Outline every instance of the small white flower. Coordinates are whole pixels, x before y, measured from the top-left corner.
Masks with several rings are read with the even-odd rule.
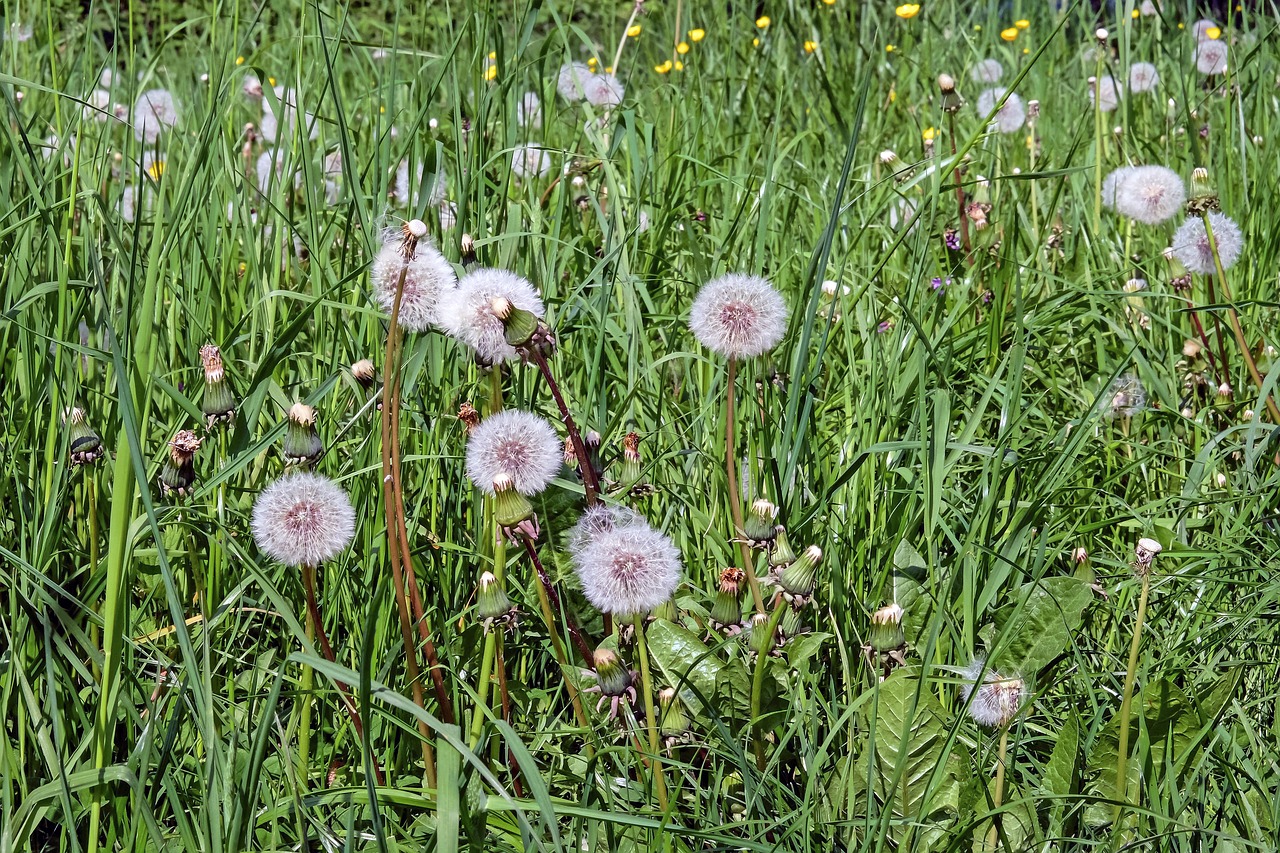
[[[691,310],[689,325],[698,341],[710,350],[731,358],[742,358],[760,355],[770,350],[779,343],[786,331],[787,307],[782,297],[769,281],[763,277],[741,274],[727,274],[705,284],[698,293]]]
[[[1026,117],[1026,112],[1021,98],[1015,93],[1010,93],[1003,105],[993,118],[992,122],[1001,133],[1007,134],[1017,132],[1024,124]],[[1002,87],[996,87],[982,91],[977,101],[976,109],[979,114],[984,116],[989,115],[996,105],[1005,95],[1006,89]]]
[[[669,538],[633,514],[616,514],[608,525],[597,525],[592,535],[575,538],[582,546],[571,551],[571,559],[587,600],[599,610],[622,618],[646,613],[664,604],[670,599],[681,579],[682,569],[680,554]]]
[[[550,153],[540,146],[533,144],[521,144],[514,149],[512,155],[512,170],[518,178],[543,178],[550,172],[552,163]]]
[[[404,280],[398,317],[399,324],[409,330],[419,332],[425,331],[436,322],[441,300],[456,287],[456,275],[451,264],[427,239],[419,239],[412,256],[406,261],[400,250],[402,238],[400,232],[389,230],[383,234],[383,241],[371,265],[370,274],[374,297],[381,308],[389,313],[393,309],[402,270],[404,271]]]
[[[1192,273],[1209,274],[1216,272],[1214,256],[1203,221],[1200,217],[1189,217],[1174,234],[1171,247],[1173,255]],[[1212,211],[1208,215],[1223,270],[1229,269],[1239,258],[1243,245],[1243,237],[1237,224],[1224,214]]]
[[[457,288],[448,292],[439,307],[439,324],[443,330],[472,349],[480,360],[488,364],[494,364],[518,358],[518,352],[506,342],[504,324],[494,313],[492,302],[500,296],[513,306],[541,317],[546,309],[533,284],[522,277],[506,270],[481,267],[465,275],[458,284]]]
[[[1139,62],[1131,65],[1129,79],[1129,90],[1136,94],[1140,94],[1154,91],[1157,87],[1160,79],[1158,71],[1153,64],[1145,62]]]
[[[990,668],[986,668],[983,659],[976,659],[963,670],[962,696],[969,714],[980,725],[998,729],[1005,728],[1016,719],[1029,698],[1029,692],[1024,681],[1017,676],[1005,676]]]
[[[133,114],[134,133],[136,140],[154,143],[161,133],[175,126],[179,119],[179,107],[171,93],[163,89],[152,89],[140,94],[135,104]]]
[[[290,566],[314,566],[338,556],[347,546],[354,535],[355,513],[345,491],[328,478],[308,472],[285,475],[262,491],[254,505],[251,527],[254,538],[260,549],[270,557]]]
[[[509,475],[517,492],[528,497],[543,492],[562,468],[563,444],[548,420],[530,412],[508,409],[486,417],[473,429],[467,441],[466,458],[466,473],[479,490],[491,495],[495,494],[493,483],[501,475]]]
[[[569,62],[561,67],[557,76],[557,90],[562,97],[571,102],[581,101],[584,97],[584,84],[593,75],[590,69],[585,63],[577,62]]]

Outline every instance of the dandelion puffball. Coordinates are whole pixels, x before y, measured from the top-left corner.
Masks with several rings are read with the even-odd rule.
[[[562,468],[563,445],[548,420],[530,412],[507,409],[486,417],[473,429],[468,439],[466,451],[466,472],[473,483],[486,494],[495,495],[494,482],[500,475],[510,476],[517,492],[528,497],[541,493]]]
[[[272,101],[266,98],[262,100],[263,114],[260,124],[260,130],[264,139],[274,144],[280,139],[287,141],[292,137],[294,128],[297,123],[299,111],[296,90],[278,85],[273,90],[277,104],[273,106]],[[319,127],[312,113],[303,111],[308,139],[314,140],[318,137]]]
[[[517,124],[522,127],[529,127],[535,129],[542,128],[542,111],[540,98],[535,91],[527,91],[522,95],[520,100],[517,104]]]
[[[494,312],[493,301],[500,297],[516,307],[542,318],[545,311],[543,303],[532,283],[520,276],[505,270],[481,267],[465,275],[454,290],[448,292],[439,307],[438,324],[450,335],[470,347],[481,361],[490,365],[518,358],[518,352],[506,342],[504,323]]]
[[[592,71],[585,63],[577,62],[570,62],[563,65],[560,69],[557,76],[557,90],[562,97],[571,102],[581,101],[585,96],[584,89],[585,82],[592,76]]]
[[[581,547],[571,550],[572,561],[587,600],[598,609],[621,618],[644,614],[664,604],[670,599],[683,575],[680,554],[669,538],[633,514],[619,514],[611,523],[579,541]]]
[[[1179,175],[1167,167],[1155,165],[1132,167],[1117,186],[1115,194],[1115,208],[1117,212],[1145,224],[1153,225],[1166,221],[1180,212],[1186,199],[1185,185]]]
[[[272,558],[290,566],[315,565],[334,558],[345,549],[353,537],[355,526],[355,513],[345,491],[327,477],[307,472],[287,474],[262,491],[254,505],[251,525],[253,537],[261,550]]]
[[[1022,678],[1002,675],[991,668],[986,668],[983,660],[977,659],[967,666],[963,673],[965,681],[962,687],[962,693],[969,715],[980,725],[1000,729],[1007,727],[1018,716],[1030,695]]]
[[[704,347],[730,358],[745,358],[763,354],[778,344],[786,331],[787,307],[780,293],[763,277],[741,274],[727,274],[706,283],[699,292],[692,306],[689,323],[692,332]]]
[[[625,92],[624,86],[613,74],[607,73],[590,75],[582,84],[582,90],[585,98],[592,106],[601,107],[608,109],[617,107],[622,102]]]
[[[1208,40],[1207,35],[1208,31],[1212,29],[1219,29],[1217,24],[1213,21],[1208,19],[1200,19],[1193,23],[1189,29],[1190,33],[1197,42]]]
[[[517,177],[522,179],[545,177],[551,170],[551,157],[548,151],[540,146],[533,144],[523,144],[516,147],[512,153],[512,170]]]
[[[1000,62],[992,58],[987,58],[977,63],[970,71],[970,77],[976,83],[990,85],[998,82],[1003,75],[1003,68]]]
[[[1153,64],[1145,62],[1140,62],[1130,65],[1129,88],[1132,93],[1141,94],[1154,91],[1159,83],[1159,73]]]
[[[1198,41],[1194,54],[1194,59],[1198,72],[1208,76],[1224,74],[1227,69],[1228,48],[1225,42],[1218,40],[1206,40]]]
[[[382,309],[389,312],[393,309],[401,273],[404,269],[404,280],[398,317],[399,324],[408,330],[420,332],[425,331],[437,320],[437,313],[443,296],[453,290],[456,284],[456,274],[445,257],[426,239],[418,239],[413,255],[406,260],[401,251],[402,240],[400,232],[390,229],[383,234],[383,242],[371,264],[370,275],[374,298]]]
[[[1105,76],[1098,80],[1090,78],[1089,91],[1091,104],[1097,102],[1099,109],[1103,112],[1112,112],[1117,108],[1122,93],[1119,84],[1110,76]]]
[[[1147,397],[1145,388],[1135,374],[1127,373],[1115,378],[1104,391],[1101,406],[1102,415],[1110,420],[1122,417],[1132,417],[1142,412],[1146,408]]]
[[[179,108],[177,103],[169,91],[162,89],[152,89],[140,94],[134,106],[133,117],[135,139],[153,144],[162,132],[177,125],[179,117]]]
[[[1127,166],[1122,166],[1109,173],[1102,183],[1101,188],[1101,201],[1104,207],[1114,210],[1116,207],[1120,190],[1123,183],[1133,171],[1135,167]]]
[[[1173,236],[1171,248],[1174,256],[1190,273],[1209,274],[1216,272],[1214,256],[1203,219],[1199,217],[1189,217]],[[1220,212],[1209,212],[1208,217],[1223,269],[1229,269],[1239,258],[1244,243],[1239,226],[1230,218]]]
[[[1021,97],[1014,93],[1009,94],[1004,104],[995,115],[992,122],[1001,133],[1013,133],[1019,130],[1025,122],[1026,112]],[[985,116],[992,112],[1001,98],[1005,97],[1006,90],[1002,86],[983,91],[977,100],[976,109],[979,114]]]

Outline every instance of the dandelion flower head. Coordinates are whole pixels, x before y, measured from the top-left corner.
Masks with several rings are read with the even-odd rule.
[[[1188,271],[1199,274],[1211,274],[1216,270],[1213,252],[1203,219],[1199,217],[1190,217],[1175,231],[1171,246],[1174,257],[1183,264]],[[1243,245],[1243,238],[1239,226],[1230,218],[1219,212],[1209,212],[1208,217],[1223,269],[1229,269],[1239,258]]]
[[[600,611],[623,617],[644,614],[664,604],[670,599],[682,577],[682,566],[679,552],[668,538],[636,515],[619,515],[608,527],[586,538],[583,547],[571,551],[572,561],[587,600]]]
[[[404,280],[398,317],[398,323],[408,330],[419,332],[426,331],[436,320],[442,297],[454,290],[457,280],[452,265],[427,239],[418,239],[412,255],[406,259],[401,252],[402,239],[401,232],[389,228],[383,235],[383,241],[371,265],[370,275],[374,298],[382,309],[389,312],[393,309],[402,269]]]

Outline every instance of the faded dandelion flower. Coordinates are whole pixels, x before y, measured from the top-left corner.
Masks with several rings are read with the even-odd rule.
[[[427,226],[419,220],[412,220],[407,227],[418,229],[417,240],[411,255],[406,259],[402,253],[403,240],[399,231],[389,229],[383,233],[383,242],[371,264],[370,275],[374,297],[381,308],[389,313],[393,309],[402,269],[404,272],[404,281],[398,318],[399,324],[412,331],[426,331],[437,319],[437,312],[443,296],[453,291],[456,284],[456,276],[452,267],[444,256],[425,238]]]
[[[702,345],[715,352],[730,358],[745,358],[763,354],[778,344],[786,331],[787,307],[781,295],[765,277],[742,274],[727,274],[706,283],[699,292],[692,306],[689,323],[694,335]]]
[[[1210,76],[1223,74],[1227,71],[1228,47],[1224,41],[1206,39],[1198,42],[1193,55],[1197,70],[1203,75]]]
[[[1002,133],[1009,134],[1017,131],[1025,124],[1026,114],[1022,99],[1015,93],[1009,95],[1002,106],[992,119],[992,124]],[[1002,86],[984,90],[979,96],[976,103],[977,112],[984,116],[990,114],[1001,98],[1005,97],[1006,90]]]
[[[1005,728],[1015,720],[1029,699],[1029,691],[1024,681],[1020,677],[1003,675],[993,669],[986,667],[983,659],[979,658],[970,663],[962,672],[964,683],[961,689],[967,712],[979,725],[999,729]]]
[[[1210,274],[1216,271],[1215,260],[1203,219],[1199,217],[1189,217],[1174,233],[1171,246],[1173,256],[1191,273]],[[1229,269],[1239,259],[1243,245],[1243,237],[1240,229],[1234,221],[1220,212],[1210,211],[1208,217],[1223,270]]]
[[[1134,167],[1128,166],[1122,166],[1109,173],[1103,181],[1101,187],[1101,200],[1104,207],[1115,210],[1117,205],[1121,190],[1124,183],[1134,171]]]
[[[542,125],[542,109],[539,95],[533,91],[527,91],[522,95],[520,100],[517,104],[516,115],[518,126],[539,129]]]
[[[137,140],[153,144],[164,131],[175,126],[179,119],[179,106],[170,92],[164,89],[152,89],[140,94],[134,106],[133,115],[134,135]]]
[[[1105,417],[1112,420],[1119,417],[1131,417],[1143,411],[1146,407],[1147,396],[1144,386],[1135,374],[1129,373],[1118,377],[1112,381],[1104,393],[1102,403],[1102,412]]]
[[[521,495],[532,496],[544,491],[561,469],[561,445],[552,426],[545,418],[526,411],[507,409],[484,418],[469,434],[466,451],[466,472],[473,483],[486,494],[495,495],[494,481],[501,475],[509,476],[516,491]]]
[[[1130,65],[1129,82],[1129,88],[1132,93],[1139,94],[1151,92],[1157,88],[1160,79],[1158,71],[1153,64],[1145,62],[1139,62]]]
[[[1164,166],[1149,165],[1132,168],[1116,190],[1115,207],[1117,212],[1148,225],[1153,225],[1166,221],[1181,211],[1186,200],[1186,189],[1181,177],[1174,171]]]
[[[472,349],[482,362],[491,365],[517,358],[519,353],[506,341],[505,325],[495,311],[494,301],[505,303],[541,318],[545,310],[543,303],[532,283],[520,276],[505,270],[481,267],[466,274],[455,289],[450,290],[440,304],[438,321],[443,330]]]
[[[1122,92],[1120,85],[1110,75],[1099,78],[1089,77],[1089,94],[1091,104],[1096,102],[1101,112],[1112,112],[1118,107]]]
[[[253,537],[261,550],[273,559],[290,566],[314,566],[338,556],[349,544],[354,534],[356,516],[346,492],[328,477],[308,472],[298,472],[285,475],[264,489],[255,502],[251,525]]]
[[[625,96],[625,87],[612,73],[591,74],[582,84],[582,89],[585,99],[593,106],[611,109],[619,106]]]
[[[970,77],[975,83],[988,85],[996,83],[1002,78],[1004,70],[1000,62],[992,57],[979,61],[970,71]]]
[[[569,62],[560,67],[557,77],[557,90],[562,97],[571,102],[581,101],[585,97],[584,84],[592,75],[592,71],[585,63],[577,62]]]
[[[571,551],[571,559],[587,600],[599,610],[622,618],[646,613],[669,600],[680,581],[682,573],[680,554],[667,536],[656,530],[637,515],[620,523],[616,523],[588,538],[583,548]]]
[[[547,150],[536,144],[523,144],[516,146],[512,153],[512,170],[516,177],[523,179],[547,177],[551,169],[551,155]]]

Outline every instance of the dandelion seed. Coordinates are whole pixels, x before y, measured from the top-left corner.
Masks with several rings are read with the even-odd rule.
[[[427,239],[419,239],[407,261],[401,251],[403,240],[400,231],[389,229],[383,233],[383,241],[371,265],[370,275],[374,298],[382,309],[389,312],[393,309],[401,273],[404,269],[404,280],[398,317],[399,324],[410,331],[425,332],[436,320],[442,297],[454,289],[457,281],[453,268],[442,254]],[[422,235],[426,234],[426,225],[415,220],[421,227]]]
[[[482,268],[471,271],[463,277],[456,288],[447,292],[439,307],[439,324],[448,334],[470,347],[481,361],[491,365],[518,358],[518,353],[506,340],[504,323],[495,312],[494,301],[501,300],[516,308],[542,318],[545,311],[543,303],[532,283],[515,273],[500,269]]]
[[[699,292],[692,307],[689,324],[695,336],[704,347],[730,358],[743,358],[763,354],[778,344],[786,330],[787,308],[783,298],[766,278],[741,274],[727,274],[705,284]]]
[[[970,77],[975,83],[991,85],[998,82],[1003,75],[1004,71],[1000,62],[992,58],[987,58],[977,63],[970,71]]]
[[[1215,260],[1203,219],[1199,217],[1189,217],[1175,233],[1171,245],[1173,256],[1184,265],[1189,272],[1201,274],[1211,274],[1216,272]],[[1220,261],[1224,270],[1229,269],[1239,258],[1243,245],[1243,238],[1239,226],[1231,219],[1222,213],[1214,211],[1208,214]]]
[[[466,474],[478,488],[490,495],[496,494],[494,483],[502,475],[509,476],[517,493],[532,497],[544,491],[561,469],[562,455],[561,443],[550,423],[544,418],[526,411],[507,409],[484,418],[471,432],[467,442],[466,457]]]
[[[1089,77],[1090,89],[1089,95],[1091,103],[1096,103],[1101,111],[1105,113],[1114,111],[1118,106],[1122,92],[1121,88],[1114,78],[1108,75],[1098,79]]]
[[[542,111],[540,98],[536,92],[526,91],[517,104],[517,126],[539,129],[542,125]]]
[[[1102,404],[1103,416],[1111,420],[1120,417],[1132,417],[1143,411],[1146,407],[1147,397],[1145,389],[1136,374],[1128,373],[1120,376],[1113,380],[1104,393]]]
[[[1122,181],[1115,187],[1115,208],[1118,213],[1149,225],[1164,222],[1181,211],[1186,199],[1185,185],[1177,173],[1163,166],[1149,165],[1135,167],[1129,170]]]
[[[1022,100],[1016,93],[1010,93],[1001,108],[995,114],[992,123],[1001,133],[1008,134],[1016,132],[1025,124],[1026,112]],[[1006,89],[999,87],[984,90],[977,99],[976,110],[984,116],[990,114],[1001,98],[1005,97]]]
[[[174,127],[179,119],[179,106],[170,92],[163,89],[154,89],[143,92],[136,101],[133,112],[134,135],[137,140],[153,144],[163,132]]]
[[[1213,40],[1204,40],[1198,42],[1193,56],[1197,70],[1202,74],[1208,76],[1220,75],[1227,71],[1228,48],[1225,42]]]
[[[560,69],[557,76],[557,90],[564,99],[571,102],[581,101],[585,97],[584,90],[584,84],[592,75],[591,68],[584,63],[574,61],[564,64]]]
[[[622,83],[611,73],[593,75],[584,82],[582,87],[585,99],[593,106],[611,109],[620,105],[626,92]]]
[[[542,178],[549,174],[551,167],[551,156],[547,150],[535,144],[523,144],[516,147],[512,153],[512,170],[516,177],[523,179],[532,178]]]
[[[273,559],[290,566],[314,566],[338,556],[352,540],[355,527],[355,512],[345,491],[331,480],[323,476],[307,472],[286,474],[263,490],[254,505],[251,527],[254,538],[260,549]]]
[[[620,618],[647,613],[670,599],[682,576],[681,556],[670,539],[633,513],[615,514],[605,525],[598,524],[602,516],[598,510],[591,535],[573,538],[581,547],[571,548],[570,556],[587,600],[598,609]]]
[[[986,667],[983,659],[976,659],[965,668],[962,675],[965,681],[961,689],[968,713],[978,724],[1000,730],[1011,724],[1017,717],[1029,698],[1029,692],[1024,681],[1016,676],[1005,676],[994,670]]]
[[[1153,63],[1139,62],[1130,66],[1129,88],[1132,93],[1141,94],[1154,91],[1159,83],[1159,74]]]

